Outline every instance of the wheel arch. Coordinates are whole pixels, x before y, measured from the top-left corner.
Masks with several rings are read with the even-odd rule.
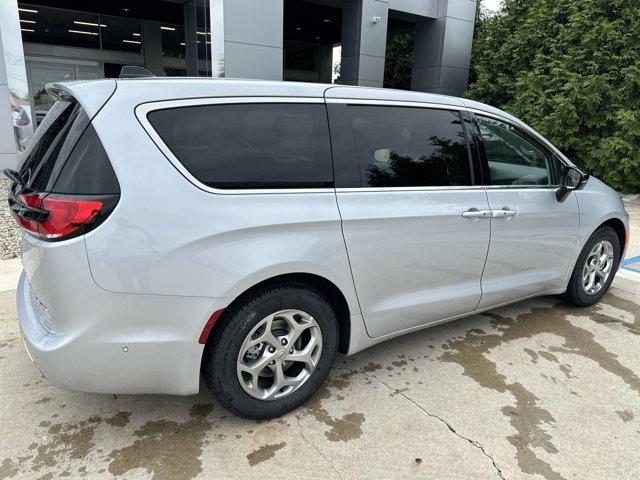
[[[235,298],[221,313],[208,333],[206,342],[209,342],[211,338],[215,338],[217,328],[223,323],[220,320],[224,318],[225,313],[249,295],[258,290],[270,286],[292,283],[304,284],[314,288],[320,292],[326,299],[332,308],[336,316],[338,323],[338,352],[346,354],[349,349],[351,330],[350,315],[351,315],[348,303],[344,294],[336,284],[324,277],[316,274],[301,272],[281,274],[263,280],[246,289]]]
[[[628,233],[625,225],[623,221],[616,217],[614,217],[605,221],[594,230],[595,231],[605,226],[611,227],[616,233],[618,237],[620,244],[620,254],[621,256],[620,261],[622,260],[622,256],[624,255]]]

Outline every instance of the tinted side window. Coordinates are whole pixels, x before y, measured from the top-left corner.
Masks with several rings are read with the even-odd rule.
[[[28,179],[28,187],[38,191],[50,191],[60,169],[70,154],[79,138],[89,123],[89,119],[78,103],[67,101],[57,101],[51,109],[37,130],[27,150],[24,162],[20,168],[20,172],[24,178]]]
[[[60,172],[52,189],[53,193],[78,194],[115,194],[120,193],[120,187],[111,163],[93,125],[89,124],[66,161],[62,167]]]
[[[480,131],[489,168],[490,179],[493,185],[551,185],[554,180],[552,158],[545,148],[540,145],[519,129],[506,123],[491,118],[476,116],[477,121]]]
[[[148,119],[168,147],[191,174],[204,184],[219,188],[272,188],[327,187],[333,186],[333,173],[327,117],[324,104],[299,104],[295,103],[273,104],[255,104],[211,105],[182,107],[150,112]]]
[[[459,113],[446,110],[407,107],[377,106],[355,106],[350,107],[351,120],[357,147],[363,186],[374,187],[449,186],[471,185],[471,170],[465,137]]]

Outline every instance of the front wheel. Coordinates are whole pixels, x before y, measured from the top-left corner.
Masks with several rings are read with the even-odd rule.
[[[203,360],[203,376],[206,383],[225,408],[243,417],[261,419],[278,417],[300,406],[317,391],[328,375],[337,351],[338,336],[337,321],[333,310],[322,294],[310,287],[300,284],[289,284],[266,288],[249,295],[225,312],[222,322],[211,335],[211,340],[205,348]]]
[[[595,231],[587,241],[576,263],[564,298],[571,303],[583,307],[592,305],[601,299],[608,290],[612,282],[618,267],[621,253],[618,235],[612,228],[605,226]]]

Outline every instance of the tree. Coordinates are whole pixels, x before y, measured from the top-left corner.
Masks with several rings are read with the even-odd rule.
[[[394,33],[388,36],[386,48],[386,55],[383,84],[385,88],[391,88],[409,90],[411,89],[411,85],[413,57],[414,31],[409,32],[404,32]],[[334,83],[341,83],[341,65],[337,64],[334,68],[334,72],[337,76]]]
[[[472,57],[470,84],[467,96],[502,108],[521,118],[547,137],[579,165],[617,189],[625,191],[640,191],[640,8],[636,0],[504,0],[502,12],[490,16],[479,7]]]
[[[391,88],[409,90],[411,89],[411,85],[413,58],[414,31],[409,32],[401,32],[389,36],[387,40],[386,53],[386,58],[384,72],[384,88]]]

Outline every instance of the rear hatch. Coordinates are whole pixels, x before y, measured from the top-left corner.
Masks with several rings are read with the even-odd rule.
[[[60,96],[38,128],[25,152],[23,161],[15,170],[5,169],[5,174],[12,182],[8,200],[13,217],[23,229],[22,250],[22,261],[31,284],[40,300],[48,304],[59,284],[64,284],[66,275],[74,275],[70,264],[82,258],[83,270],[89,271],[84,242],[81,236],[98,227],[111,214],[120,199],[120,187],[108,157],[86,110],[75,98],[67,93]]]

